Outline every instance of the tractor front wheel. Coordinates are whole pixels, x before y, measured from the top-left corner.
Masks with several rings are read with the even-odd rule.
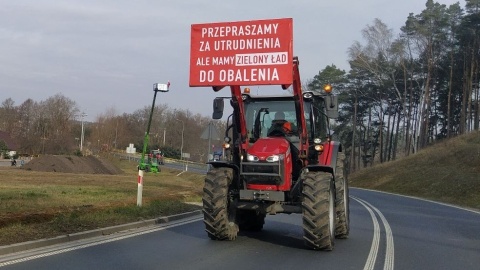
[[[303,177],[302,205],[303,223],[305,245],[316,250],[333,250],[334,246],[335,214],[335,199],[334,188],[331,174],[324,172],[308,172]]]
[[[236,211],[229,195],[229,188],[233,178],[233,170],[228,168],[213,168],[207,173],[203,190],[203,198],[202,196],[203,206],[204,222],[206,227],[206,231],[209,237],[214,240],[235,240],[237,236],[239,229],[235,219]]]

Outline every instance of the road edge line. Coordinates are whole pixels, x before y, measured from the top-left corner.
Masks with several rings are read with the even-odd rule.
[[[456,205],[432,200],[419,197],[412,196],[410,195],[406,195],[395,193],[384,191],[375,190],[371,189],[355,187],[350,187],[350,189],[355,189],[369,191],[386,194],[398,196],[413,199],[419,200],[436,204],[440,205],[454,208],[470,212],[477,214],[480,214],[480,210],[469,208],[464,207]]]
[[[27,251],[38,248],[41,248],[58,244],[61,244],[84,239],[108,235],[119,232],[153,225],[158,224],[162,224],[202,214],[200,209],[193,211],[147,220],[124,224],[107,227],[88,231],[64,235],[51,238],[35,240],[2,246],[0,246],[0,256],[6,255],[19,252]]]
[[[369,212],[371,216],[374,229],[373,232],[373,236],[372,243],[367,260],[364,266],[363,270],[373,270],[375,266],[376,261],[380,244],[381,235],[381,231],[378,219],[375,214],[371,207],[366,204],[363,200],[354,196],[349,197],[353,199],[359,203]]]

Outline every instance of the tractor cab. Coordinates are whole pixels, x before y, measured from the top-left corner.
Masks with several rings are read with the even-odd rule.
[[[299,109],[294,97],[292,95],[270,96],[260,96],[250,95],[248,87],[242,94],[247,140],[249,148],[258,141],[270,138],[284,138],[291,146],[293,150],[300,150],[302,142],[301,137],[302,132],[306,133],[306,141],[308,142],[309,164],[316,164],[319,162],[318,153],[315,149],[320,144],[327,144],[332,138],[331,130],[329,128],[329,119],[336,119],[338,116],[338,101],[336,96],[331,95],[331,85],[326,85],[323,92],[304,92],[302,95],[303,99],[303,111]],[[214,116],[223,115],[223,99],[215,99],[213,104],[214,110]],[[233,114],[228,118],[233,120],[226,125],[232,126],[235,125],[235,115]],[[303,115],[305,122],[305,131],[303,131],[300,115]]]
[[[248,138],[249,143],[253,143],[262,138],[275,137],[284,137],[293,142],[298,142],[299,138],[298,128],[299,124],[297,120],[294,101],[293,101],[292,97],[282,97],[266,98],[262,97],[258,98],[253,98],[249,96],[244,100],[245,116]]]

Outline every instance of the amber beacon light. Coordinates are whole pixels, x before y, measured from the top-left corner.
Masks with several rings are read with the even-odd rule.
[[[332,88],[331,84],[326,84],[324,87],[324,91],[329,94],[330,93],[331,93],[333,88]]]

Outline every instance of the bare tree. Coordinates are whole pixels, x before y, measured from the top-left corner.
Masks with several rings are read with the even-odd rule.
[[[38,118],[43,130],[43,139],[45,146],[42,150],[48,153],[63,154],[72,153],[75,148],[76,144],[74,135],[72,133],[72,129],[75,118],[79,111],[78,107],[74,101],[60,94],[56,94],[55,96],[51,97],[44,101],[40,102],[40,107],[38,113]]]
[[[402,59],[403,52],[401,44],[393,39],[393,31],[379,19],[375,19],[373,25],[369,25],[361,31],[366,43],[364,46],[357,41],[348,50],[350,62],[351,66],[360,69],[367,71],[371,76],[370,81],[376,89],[370,89],[368,96],[378,102],[379,131],[378,138],[380,150],[379,158],[382,163],[386,156],[385,145],[389,145],[389,137],[384,138],[384,125],[385,107],[388,107],[387,99],[393,95],[399,100],[405,100],[405,97],[397,87],[396,81],[397,79],[398,66]],[[387,130],[391,123],[387,122]],[[393,94],[389,92],[393,90]]]

